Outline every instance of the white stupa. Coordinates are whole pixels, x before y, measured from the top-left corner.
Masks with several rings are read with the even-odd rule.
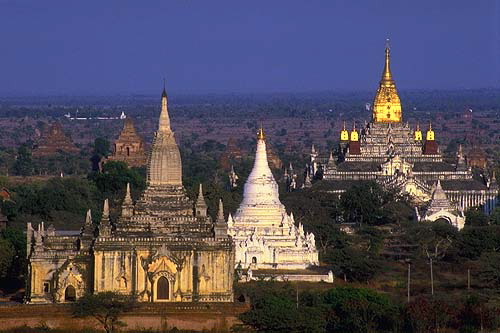
[[[236,247],[236,266],[240,265],[242,268],[263,269],[275,268],[280,269],[302,269],[319,264],[314,235],[310,233],[305,233],[302,225],[295,226],[293,214],[288,215],[283,204],[279,200],[278,185],[273,176],[268,164],[264,132],[262,128],[258,131],[256,156],[253,168],[244,186],[244,196],[243,201],[232,218],[231,214],[228,219],[228,232],[233,237]]]

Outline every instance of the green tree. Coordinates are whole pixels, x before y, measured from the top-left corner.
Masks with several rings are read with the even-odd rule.
[[[487,227],[474,227],[470,226],[461,230],[460,235],[461,236],[457,244],[458,251],[461,256],[474,260],[479,258],[483,253],[488,251],[493,252],[498,251],[500,247],[500,225],[492,225]]]
[[[32,175],[34,167],[31,155],[31,150],[26,146],[28,145],[22,144],[18,149],[16,160],[13,166],[13,174],[23,176],[28,176]]]
[[[378,293],[370,289],[363,288],[343,287],[339,287],[328,290],[325,294],[324,303],[329,307],[329,313],[327,319],[327,332],[376,332],[393,331],[396,327],[398,311],[397,307],[393,304],[387,296]]]
[[[15,257],[15,250],[13,245],[6,239],[0,238],[0,282],[4,279],[9,276],[12,269],[12,265],[14,261]]]
[[[140,169],[134,168],[129,168],[126,163],[119,161],[111,161],[104,164],[101,172],[93,172],[88,175],[88,179],[94,182],[101,193],[104,197],[114,198],[118,196],[122,197],[124,193],[127,183],[131,183],[130,184],[135,193],[140,193],[145,187],[145,178]]]
[[[488,224],[488,216],[479,208],[472,208],[468,210],[467,210],[465,214],[466,220],[466,225],[471,226],[487,226]]]
[[[104,330],[108,333],[116,332],[116,328],[125,326],[125,324],[119,320],[119,317],[126,312],[131,311],[135,306],[135,301],[130,297],[112,292],[104,292],[96,294],[87,294],[76,301],[73,305],[73,314],[78,317],[92,317],[102,324]]]
[[[480,270],[479,274],[481,281],[482,281],[496,288],[500,287],[500,252],[486,252],[481,255],[480,262]]]
[[[384,215],[382,209],[382,207],[387,200],[388,195],[376,182],[367,182],[365,183],[357,184],[353,186],[341,195],[340,204],[346,222],[358,222],[362,224],[376,225],[388,222],[383,219]]]
[[[500,207],[496,207],[490,215],[490,223],[493,225],[500,225]]]
[[[109,155],[110,151],[110,144],[108,140],[104,138],[100,137],[99,137],[94,140],[93,149],[93,155],[97,155],[100,157],[106,157]]]
[[[342,249],[331,249],[324,255],[323,259],[325,263],[329,264],[335,274],[350,281],[366,282],[374,278],[381,270],[382,266],[379,260],[369,256],[365,253],[355,249],[349,247]]]

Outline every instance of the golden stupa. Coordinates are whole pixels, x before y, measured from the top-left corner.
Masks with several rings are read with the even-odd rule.
[[[385,64],[382,76],[373,104],[373,121],[380,123],[390,123],[401,122],[402,118],[402,111],[400,99],[390,70],[390,49],[387,43],[385,50]]]

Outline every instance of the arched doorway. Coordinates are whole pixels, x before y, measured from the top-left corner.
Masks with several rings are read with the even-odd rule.
[[[76,292],[75,288],[71,285],[68,285],[65,291],[65,301],[68,302],[72,302],[76,301]]]
[[[163,276],[159,278],[157,282],[157,297],[155,297],[159,300],[168,300],[169,298],[169,281]]]
[[[257,259],[254,255],[254,257],[252,257],[252,264],[257,264]]]

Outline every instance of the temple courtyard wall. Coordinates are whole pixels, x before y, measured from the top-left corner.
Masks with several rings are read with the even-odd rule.
[[[241,323],[237,316],[249,309],[249,303],[212,303],[194,304],[164,303],[162,304],[140,304],[133,311],[123,314],[119,319],[126,324],[125,330],[144,329],[164,330],[174,328],[199,331],[210,330],[221,332],[229,331],[232,325]],[[68,329],[68,331],[89,328],[102,329],[101,325],[93,317],[77,318],[72,315],[70,304],[48,304],[46,305],[0,305],[0,329],[5,330],[26,325],[30,327],[45,325],[51,328]]]

